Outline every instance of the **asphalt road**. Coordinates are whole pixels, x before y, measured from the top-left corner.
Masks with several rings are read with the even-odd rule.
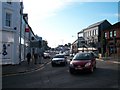
[[[68,70],[68,66],[62,66],[52,67],[50,62],[42,68],[36,71],[22,74],[10,76],[3,77],[2,79],[2,83],[3,87],[1,88],[118,88],[118,64],[116,64],[108,62],[101,61],[97,61],[97,68],[92,74],[86,73],[78,73],[74,75],[71,75]]]

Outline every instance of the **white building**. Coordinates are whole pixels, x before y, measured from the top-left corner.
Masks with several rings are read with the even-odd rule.
[[[95,23],[82,30],[83,36],[85,40],[86,42],[87,40],[87,45],[89,45],[89,46],[98,48],[98,49],[101,54],[101,42],[100,44],[101,34],[102,30],[103,30],[108,27],[112,25],[106,20],[102,20],[102,21]],[[79,32],[77,33],[79,34],[80,33],[81,35],[81,31]],[[78,35],[78,36],[79,36],[80,35]]]
[[[16,1],[18,2],[0,2],[0,21],[1,19],[0,26],[0,64],[19,64],[19,39],[21,20],[20,12],[21,6],[19,0]]]

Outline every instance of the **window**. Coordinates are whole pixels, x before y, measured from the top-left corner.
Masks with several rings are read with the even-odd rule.
[[[91,33],[89,30],[89,37]]]
[[[114,31],[114,37],[116,37],[116,31]]]
[[[96,35],[96,31],[95,29],[94,35]]]
[[[106,39],[107,37],[107,33],[105,31],[104,35]]]
[[[6,18],[5,25],[9,27],[11,27],[11,22],[12,14],[10,13],[6,13]]]
[[[96,35],[98,35],[98,30],[96,30]]]
[[[110,38],[113,37],[112,32],[111,30],[110,33]]]
[[[87,32],[86,33],[86,37],[88,37]]]
[[[92,34],[93,36],[94,34],[94,29]]]
[[[90,37],[91,35],[91,30],[90,32]]]

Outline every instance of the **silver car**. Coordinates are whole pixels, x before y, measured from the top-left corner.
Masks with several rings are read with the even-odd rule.
[[[59,65],[66,65],[67,63],[67,57],[65,55],[61,54],[58,54],[56,55],[52,58],[51,63],[52,66]]]

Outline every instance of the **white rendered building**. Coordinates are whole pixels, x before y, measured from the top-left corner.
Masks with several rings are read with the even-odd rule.
[[[0,64],[19,64],[20,60],[19,59],[19,40],[21,24],[21,17],[20,13],[21,7],[19,0],[16,1],[18,2],[0,2],[0,21],[1,19],[0,26]]]

